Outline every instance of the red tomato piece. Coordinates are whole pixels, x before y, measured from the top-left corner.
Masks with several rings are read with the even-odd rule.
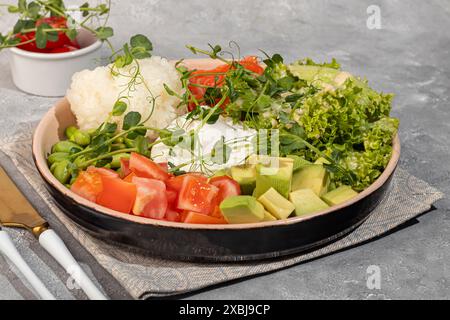
[[[67,21],[65,17],[57,16],[53,16],[51,17],[41,18],[36,21],[36,27],[38,27],[43,24],[47,24],[53,28],[62,29],[66,29],[67,27]],[[58,31],[58,39],[55,41],[47,41],[46,48],[47,49],[54,49],[63,47],[65,45],[72,45],[71,41],[64,32],[60,31]]]
[[[214,200],[218,194],[219,190],[217,187],[202,181],[197,178],[193,176],[186,176],[183,181],[178,197],[178,201],[177,208],[179,209],[207,214],[208,214],[213,210]]]
[[[228,176],[224,175],[225,176],[221,176],[210,178],[209,183],[215,186],[219,189],[218,201],[218,205],[219,204],[225,199],[231,196],[236,196],[241,194],[240,185],[235,180]]]
[[[124,178],[123,177],[123,181],[125,181],[131,183],[132,183],[132,181],[133,177],[137,177],[135,173],[133,172],[132,172]]]
[[[163,219],[167,210],[168,205],[166,191],[166,187],[164,183],[160,180],[136,177],[133,177],[132,182],[136,185],[137,189],[137,193],[136,200],[133,207],[132,211],[134,215],[142,216],[150,218],[159,219]]]
[[[131,153],[129,164],[130,170],[134,172],[138,177],[161,180],[161,181],[165,181],[169,179],[169,174],[165,171],[157,164],[148,158],[137,153]]]
[[[201,224],[227,224],[227,222],[223,219],[218,218],[203,214],[195,212],[187,212],[185,216],[183,221],[184,223]]]
[[[184,179],[189,176],[194,177],[200,181],[205,182],[207,182],[207,177],[200,173],[196,173],[194,172],[192,173],[187,173],[182,175],[176,176],[170,178],[166,181],[167,187],[178,192],[181,190],[182,184]]]
[[[102,192],[103,188],[102,179],[100,174],[95,172],[89,172],[83,171],[79,173],[77,178],[70,188],[73,192],[82,197],[93,202],[96,202],[97,196]]]
[[[264,73],[264,69],[259,63],[257,57],[253,56],[247,56],[238,63],[243,66],[246,69],[255,73],[259,75],[261,75]]]
[[[168,189],[167,188],[166,192],[168,204],[169,208],[176,208],[178,196],[178,192],[174,190]]]
[[[120,172],[120,176],[123,178],[129,176],[131,173],[131,171],[129,167],[129,159],[127,158],[121,158],[120,161],[120,165],[121,165],[119,170]]]
[[[103,188],[102,192],[98,195],[97,199],[97,203],[108,208],[125,213],[130,213],[136,199],[137,189],[135,185],[131,183],[126,182],[116,177],[106,176],[108,175],[103,175],[102,178]]]
[[[178,212],[174,210],[170,209],[168,209],[165,214],[165,215],[164,219],[168,221],[177,222],[181,222],[181,214]]]
[[[163,162],[161,163],[157,163],[157,165],[158,165],[166,172],[170,171],[169,170],[169,167],[167,162]]]
[[[102,176],[113,178],[119,178],[119,174],[115,171],[111,169],[105,168],[100,168],[92,166],[89,166],[86,171],[89,172],[96,172]]]
[[[23,44],[19,44],[17,47],[24,50],[32,52],[45,53],[49,53],[50,51],[51,50],[45,48],[43,49],[38,48],[34,39],[35,39],[35,32],[31,32],[24,34],[19,33],[15,36],[20,39]]]
[[[207,70],[195,70],[190,76],[188,89],[197,101],[203,99],[207,89],[206,87],[221,87],[225,81],[226,74],[230,69],[230,65],[226,64],[223,64],[213,69]],[[263,75],[264,69],[259,63],[257,57],[253,56],[248,56],[237,62],[246,69],[253,72],[258,75]],[[192,111],[196,106],[193,100],[188,104],[188,111]],[[229,98],[220,107],[224,109],[229,103]],[[216,103],[221,99],[218,99],[214,102]]]

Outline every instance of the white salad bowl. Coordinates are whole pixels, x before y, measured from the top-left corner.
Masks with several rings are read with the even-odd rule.
[[[76,72],[86,69],[91,69],[98,65],[99,54],[102,44],[93,34],[83,29],[78,33],[77,40],[81,48],[75,51],[62,53],[37,53],[24,50],[17,48],[11,48],[9,51],[11,71],[14,84],[22,91],[33,94],[43,96],[63,96],[70,85],[72,76]]]

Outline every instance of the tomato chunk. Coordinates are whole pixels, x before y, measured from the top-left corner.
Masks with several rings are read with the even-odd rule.
[[[185,178],[189,176],[193,177],[201,181],[206,183],[207,181],[207,177],[200,173],[187,173],[182,175],[176,176],[170,178],[166,181],[167,187],[178,192],[181,190],[182,185]]]
[[[120,173],[120,177],[123,178],[129,176],[131,172],[129,165],[129,161],[130,162],[128,158],[121,158],[120,161],[120,167],[119,171]]]
[[[186,176],[183,181],[182,186],[179,193],[177,207],[179,209],[201,213],[208,214],[212,211],[214,204],[214,200],[218,194],[219,190],[217,187],[202,181],[193,176]]]
[[[82,197],[93,202],[96,202],[97,196],[101,193],[103,189],[103,185],[101,176],[99,173],[82,171],[79,174],[77,178],[70,188],[73,192]]]
[[[166,172],[170,171],[169,170],[169,166],[167,162],[160,162],[162,163],[157,163],[157,165],[158,165]]]
[[[201,224],[227,224],[227,222],[223,219],[218,218],[203,214],[195,212],[187,212],[183,221],[184,223]]]
[[[133,172],[132,172],[124,178],[123,177],[123,181],[125,181],[131,183],[132,183],[132,181],[133,177],[137,177],[135,173]]]
[[[165,181],[169,179],[169,174],[160,166],[148,158],[137,153],[131,153],[129,161],[129,167],[131,171],[132,171],[139,177],[154,179]]]
[[[181,222],[181,214],[178,212],[174,210],[170,209],[168,209],[165,214],[165,215],[164,219],[168,221],[177,222]]]
[[[97,199],[97,203],[108,208],[125,213],[130,213],[136,198],[137,190],[136,186],[134,184],[126,182],[118,178],[104,175],[102,178],[103,188],[102,192],[98,195]]]
[[[178,192],[174,190],[168,189],[167,188],[166,192],[168,204],[169,208],[176,208],[178,196]]]
[[[105,168],[100,168],[92,166],[89,166],[86,171],[89,172],[95,172],[99,174],[103,177],[118,178],[119,178],[119,174],[115,171],[111,169]]]
[[[166,187],[164,183],[160,180],[136,177],[133,177],[132,180],[133,184],[135,184],[137,188],[137,193],[136,200],[133,207],[132,211],[134,215],[142,216],[150,218],[159,219],[163,219],[165,215],[168,205],[166,191]]]
[[[53,28],[60,29],[67,29],[67,21],[65,17],[57,16],[53,16],[49,17],[41,18],[36,21],[36,28],[43,24],[49,25]],[[63,31],[57,31],[58,37],[56,41],[47,41],[46,49],[51,49],[60,48],[66,45],[74,45]]]
[[[220,176],[211,178],[209,181],[210,184],[216,186],[219,190],[218,200],[218,204],[219,204],[225,199],[232,196],[236,196],[241,194],[240,186],[238,182],[231,178],[231,177],[224,175],[225,176]]]
[[[222,87],[226,77],[226,73],[230,70],[230,64],[223,64],[213,69],[207,70],[197,70],[193,71],[189,80],[188,89],[197,101],[203,99],[208,88],[209,87]],[[257,57],[253,56],[248,56],[237,62],[241,65],[241,66],[257,75],[261,75],[264,73],[264,69],[259,63]],[[196,105],[193,100],[189,102],[188,111],[191,111],[195,109]],[[215,101],[206,101],[206,104],[212,105],[217,103],[220,99],[216,99]],[[220,106],[223,110],[229,103],[229,98]]]

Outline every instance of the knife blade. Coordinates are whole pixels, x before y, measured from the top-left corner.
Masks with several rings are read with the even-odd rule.
[[[91,280],[76,261],[62,240],[55,231],[49,228],[49,224],[39,214],[20,191],[0,165],[0,200],[3,210],[0,210],[0,222],[3,226],[24,228],[33,233],[41,245],[66,271],[74,280],[91,300],[103,300],[107,299],[104,295]]]

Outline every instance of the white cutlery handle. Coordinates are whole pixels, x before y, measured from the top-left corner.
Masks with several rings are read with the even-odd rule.
[[[14,244],[6,231],[0,230],[0,252],[4,254],[19,270],[25,277],[29,282],[34,289],[41,298],[47,300],[55,300],[55,298],[49,291],[24,260],[20,254],[17,250]]]
[[[91,300],[108,300],[90,279],[74,258],[60,237],[53,230],[49,229],[39,235],[39,242],[46,251],[56,259],[56,260],[74,280]]]

